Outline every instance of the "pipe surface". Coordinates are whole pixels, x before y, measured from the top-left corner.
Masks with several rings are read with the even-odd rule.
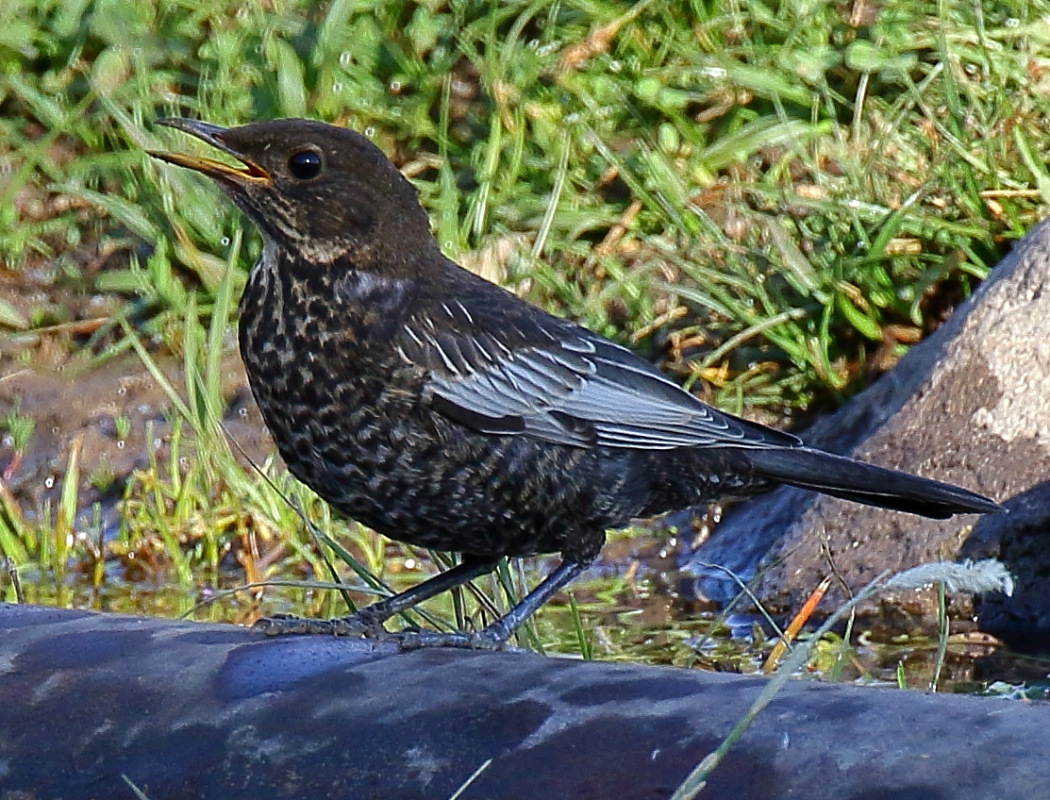
[[[447,800],[481,768],[461,800],[535,798],[586,800],[667,798],[699,761],[716,748],[764,687],[760,678],[512,653],[437,649],[403,653],[365,640],[312,637],[268,638],[234,626],[0,604],[0,800],[135,798],[124,775],[152,800],[269,800],[273,798],[380,798],[384,800]],[[700,800],[790,798],[841,800],[979,800],[1048,796],[1050,706],[995,699],[790,681],[715,771]]]

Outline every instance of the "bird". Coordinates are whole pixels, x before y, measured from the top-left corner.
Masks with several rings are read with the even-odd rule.
[[[347,128],[304,119],[264,120],[228,128],[189,118],[166,118],[157,123],[197,138],[236,163],[174,152],[149,151],[149,155],[211,178],[262,233],[263,248],[248,277],[239,307],[238,342],[252,392],[289,472],[341,513],[398,542],[460,554],[456,566],[344,617],[326,620],[276,616],[255,623],[267,633],[320,633],[397,637],[403,647],[447,646],[492,649],[502,647],[528,617],[594,562],[609,531],[643,519],[717,500],[745,498],[785,484],[884,508],[936,518],[1001,511],[997,502],[965,489],[811,448],[796,436],[725,413],[704,403],[631,351],[567,319],[558,318],[456,264],[442,253],[414,187],[368,138]],[[421,602],[494,570],[502,559],[559,553],[561,562],[512,609],[485,627],[472,631],[385,630],[384,622]]]

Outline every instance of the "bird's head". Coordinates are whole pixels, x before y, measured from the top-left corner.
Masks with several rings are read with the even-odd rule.
[[[330,263],[344,257],[366,268],[374,264],[389,272],[407,268],[415,253],[436,246],[414,188],[376,146],[363,136],[347,129],[302,119],[271,120],[228,129],[183,117],[159,120],[160,124],[186,132],[208,143],[240,163],[238,167],[204,157],[166,152],[150,152],[153,157],[201,172],[216,181],[234,202],[257,223],[265,236],[278,246],[290,247],[315,262]]]

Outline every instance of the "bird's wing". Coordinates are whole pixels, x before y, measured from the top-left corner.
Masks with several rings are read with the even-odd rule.
[[[485,331],[439,327],[426,319],[418,319],[406,326],[398,344],[403,359],[429,372],[428,389],[435,407],[449,417],[479,432],[527,435],[557,444],[655,450],[732,445],[742,447],[797,446],[798,438],[719,412],[694,398],[628,350],[576,326],[554,319],[533,319]]]

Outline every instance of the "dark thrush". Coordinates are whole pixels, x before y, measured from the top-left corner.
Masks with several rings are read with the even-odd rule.
[[[568,321],[556,318],[458,266],[441,253],[413,187],[375,145],[354,131],[294,118],[226,128],[187,119],[166,119],[161,124],[192,134],[241,163],[236,167],[201,157],[169,153],[152,155],[211,177],[260,228],[265,243],[240,302],[239,345],[256,401],[290,471],[342,513],[399,542],[462,554],[459,566],[340,620],[263,621],[274,632],[380,633],[383,621],[429,597],[493,570],[501,558],[559,552],[563,562],[510,612],[483,630],[470,634],[402,633],[405,645],[499,646],[535,610],[588,566],[603,547],[605,531],[647,517],[718,499],[746,497],[788,484],[871,505],[942,519],[957,513],[998,511],[997,503],[964,489],[811,449],[794,436],[723,413],[699,401],[630,351]]]

